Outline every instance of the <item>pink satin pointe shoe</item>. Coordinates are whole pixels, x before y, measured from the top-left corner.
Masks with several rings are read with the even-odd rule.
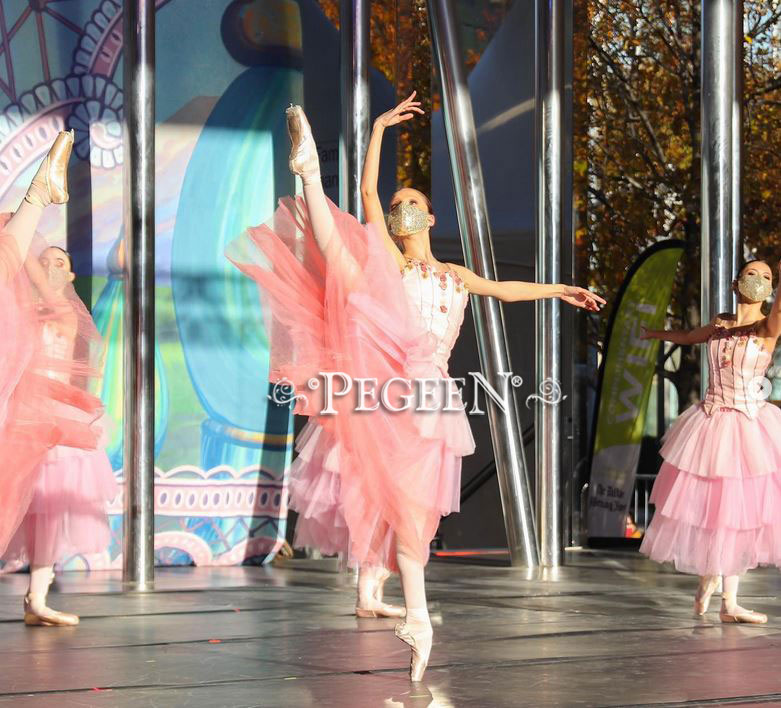
[[[722,623],[736,623],[759,624],[767,624],[768,618],[765,614],[745,609],[741,607],[737,607],[732,611],[727,611],[723,606],[719,613],[719,617]]]
[[[57,611],[46,606],[45,601],[47,596],[37,593],[28,593],[24,599],[24,623],[28,626],[74,626],[79,624],[79,617],[73,614]]]
[[[420,682],[426,670],[432,646],[433,632],[431,625],[419,624],[415,626],[405,622],[397,625],[395,629],[396,636],[411,647],[410,678],[411,682]]]
[[[703,616],[708,610],[711,597],[718,587],[719,583],[719,576],[710,576],[705,583],[700,582],[695,596],[694,609],[695,616]]]
[[[301,176],[305,184],[312,180],[320,178],[320,165],[316,145],[309,124],[301,107],[297,105],[292,105],[286,109],[287,127],[291,142],[291,151],[289,161],[289,167],[292,173]]]
[[[71,154],[74,141],[74,130],[69,131],[61,131],[58,135],[49,151],[43,160],[33,179],[24,200],[43,208],[51,204],[64,204],[69,200],[67,173],[67,167]]]
[[[371,598],[368,603],[361,604],[360,601],[356,604],[355,611],[356,616],[360,618],[404,618],[406,615],[406,607],[383,603],[384,583],[390,577],[390,572],[387,571],[376,579]]]
[[[369,607],[360,607],[356,604],[355,611],[356,616],[360,618],[405,618],[406,612],[404,607],[373,601]]]

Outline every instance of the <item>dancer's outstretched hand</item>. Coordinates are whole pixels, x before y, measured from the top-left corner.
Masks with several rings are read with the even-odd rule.
[[[423,115],[424,111],[420,107],[421,103],[414,100],[417,91],[413,91],[411,95],[391,110],[384,113],[377,117],[374,123],[386,128],[408,120],[414,117],[415,113]]]
[[[589,290],[575,286],[565,286],[564,292],[560,297],[560,299],[574,306],[595,312],[599,311],[602,305],[606,304],[605,300]]]

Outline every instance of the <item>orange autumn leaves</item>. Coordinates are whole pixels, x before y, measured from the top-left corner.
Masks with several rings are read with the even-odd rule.
[[[400,186],[410,186],[431,194],[431,159],[430,120],[431,112],[440,108],[440,100],[429,34],[426,0],[373,0],[370,9],[370,41],[371,63],[395,88],[399,101],[416,89],[426,115],[409,123],[397,134],[397,181]],[[471,7],[470,3],[457,3],[456,8],[461,26],[466,68],[470,70],[478,61],[509,7],[511,0],[496,0]],[[318,4],[335,26],[339,27],[339,0],[318,0]]]

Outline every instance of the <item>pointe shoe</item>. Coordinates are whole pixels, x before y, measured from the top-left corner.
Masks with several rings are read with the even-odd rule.
[[[320,179],[320,165],[316,145],[309,124],[303,111],[300,106],[291,104],[286,110],[287,126],[291,142],[291,151],[289,161],[289,167],[292,173],[300,176],[305,184]]]
[[[367,607],[361,607],[356,604],[355,611],[356,616],[360,618],[404,618],[406,615],[406,609],[400,606],[374,601]]]
[[[50,608],[45,605],[45,595],[33,593],[28,593],[24,599],[24,623],[28,626],[74,626],[79,624],[79,617],[73,614],[56,611]]]
[[[413,631],[410,627],[408,623],[401,623],[396,626],[395,631],[396,636],[412,648],[410,667],[410,679],[413,683],[421,681],[426,670],[431,650],[433,637],[433,631],[430,624],[427,626],[423,625],[418,629]]]
[[[694,613],[698,616],[703,616],[708,610],[711,597],[718,587],[719,581],[719,576],[711,576],[709,580],[704,586],[701,584],[698,588],[695,598],[694,605]]]
[[[406,615],[406,607],[394,605],[383,602],[383,598],[384,584],[392,573],[386,569],[372,579],[373,589],[368,590],[364,585],[363,590],[363,597],[369,596],[368,600],[361,601],[361,588],[359,587],[358,597],[355,608],[355,613],[358,618],[394,618],[403,619]]]
[[[733,611],[729,612],[722,607],[719,613],[719,617],[722,623],[736,623],[763,624],[767,623],[768,618],[765,614],[738,607]]]
[[[51,204],[65,204],[69,198],[67,178],[67,167],[74,141],[74,130],[65,132],[61,131],[58,135],[35,175],[24,199],[30,203],[43,208]]]

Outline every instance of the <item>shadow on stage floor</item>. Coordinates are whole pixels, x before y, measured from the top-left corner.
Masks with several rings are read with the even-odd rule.
[[[542,575],[502,566],[434,561],[428,567],[430,609],[435,626],[435,645],[424,683],[413,687],[407,680],[409,649],[393,636],[394,620],[357,620],[352,613],[354,580],[327,561],[296,561],[270,568],[159,568],[155,594],[121,594],[118,574],[111,572],[61,574],[51,596],[52,606],[82,615],[81,625],[73,628],[26,628],[21,621],[21,599],[27,575],[0,576],[0,702],[21,706],[331,706],[368,708],[374,706],[548,706],[765,705],[781,701],[781,614],[778,600],[781,578],[774,570],[752,571],[742,586],[743,605],[770,614],[768,626],[722,625],[715,610],[700,620],[691,614],[695,579],[652,564],[631,553],[568,552],[566,567]],[[390,582],[387,594],[399,598],[398,581]]]

